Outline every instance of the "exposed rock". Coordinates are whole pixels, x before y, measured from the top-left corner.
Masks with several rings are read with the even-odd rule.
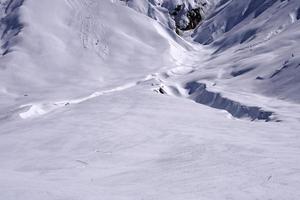
[[[201,7],[186,9],[184,8],[186,7],[185,4],[180,4],[182,5],[177,5],[174,10],[170,11],[170,14],[174,20],[176,24],[176,28],[182,31],[185,31],[195,29],[201,21],[202,21],[203,17],[201,13]]]

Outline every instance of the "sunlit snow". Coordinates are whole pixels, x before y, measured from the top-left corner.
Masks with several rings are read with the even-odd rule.
[[[218,200],[222,199],[245,200],[299,200],[300,193],[300,1],[294,0],[77,0],[0,0],[0,152],[0,200]],[[194,30],[183,31],[178,29],[176,22],[188,23],[189,10],[201,8],[203,19]],[[175,20],[171,13],[177,9],[178,15]]]

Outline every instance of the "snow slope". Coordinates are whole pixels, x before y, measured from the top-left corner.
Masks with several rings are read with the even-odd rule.
[[[216,58],[211,65],[215,65],[220,70],[220,63],[224,63],[224,59],[231,57],[231,63],[227,60],[226,64],[221,67],[224,72],[221,76],[229,82],[231,88],[238,82],[244,88],[236,88],[241,89],[251,86],[248,90],[252,92],[258,92],[265,95],[300,103],[300,75],[299,67],[300,61],[300,49],[298,43],[300,37],[299,18],[300,1],[276,0],[265,0],[261,1],[253,0],[247,0],[243,1],[235,0],[231,1],[221,1],[203,23],[193,34],[194,40],[204,44],[211,44],[214,48]]]
[[[196,29],[176,34],[175,23],[169,12],[175,5],[184,3],[186,8],[194,8],[196,1],[150,0],[132,0],[128,1],[108,0],[0,0],[0,31],[1,35],[0,80],[0,200],[86,200],[101,199],[106,200],[201,199],[205,200],[220,199],[251,199],[298,200],[300,196],[300,152],[299,61],[299,5],[298,1],[218,0],[207,1],[204,19]]]
[[[154,24],[152,20],[131,10],[115,5],[108,1],[101,2],[85,1],[32,1],[28,0],[23,3],[20,13],[22,22],[25,26],[24,30],[18,36],[20,42],[11,48],[12,53],[1,58],[1,63],[3,70],[0,77],[2,89],[12,96],[18,96],[19,102],[13,102],[17,104],[29,101],[36,101],[55,96],[55,98],[76,97],[87,94],[97,89],[109,89],[122,83],[137,80],[152,72],[172,64],[173,57],[172,53],[165,53],[171,50],[169,43],[175,40],[170,37],[170,41],[156,31],[160,25]],[[176,51],[181,52],[185,43],[176,43]],[[55,15],[52,10],[48,10],[48,7],[53,8]],[[25,93],[28,97],[23,101]],[[178,37],[174,33],[172,38]],[[116,17],[115,13],[120,13]]]

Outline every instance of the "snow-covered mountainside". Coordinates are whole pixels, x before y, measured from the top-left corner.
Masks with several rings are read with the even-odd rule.
[[[236,79],[242,82],[243,87],[253,87],[252,91],[261,93],[268,96],[274,96],[281,99],[285,99],[299,103],[300,101],[300,54],[299,56],[300,48],[298,44],[300,36],[299,22],[300,16],[300,1],[278,0],[247,0],[243,1],[235,0],[218,3],[214,10],[205,21],[202,26],[197,29],[193,35],[194,40],[203,44],[210,44],[215,48],[214,56],[221,58],[216,64],[223,63],[223,57],[231,57],[231,62],[228,62],[222,67],[224,79],[232,79],[231,85],[236,84]],[[236,76],[241,74],[236,72],[245,72],[241,78]],[[251,85],[246,86],[250,81]]]
[[[300,1],[293,0],[44,0],[0,0],[0,161],[0,200],[99,200],[140,200],[167,199],[177,200],[249,199],[298,200],[300,196],[300,124],[300,46]]]

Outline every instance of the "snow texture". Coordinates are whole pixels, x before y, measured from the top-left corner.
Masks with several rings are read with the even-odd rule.
[[[298,200],[300,196],[300,106],[300,27],[300,2],[296,0],[131,0],[0,0],[0,163],[0,200],[165,200],[212,200],[225,199],[242,200],[265,199],[280,200]],[[179,21],[191,10],[201,6],[203,18],[195,29],[176,32],[176,19],[170,13],[179,5],[184,5]]]

